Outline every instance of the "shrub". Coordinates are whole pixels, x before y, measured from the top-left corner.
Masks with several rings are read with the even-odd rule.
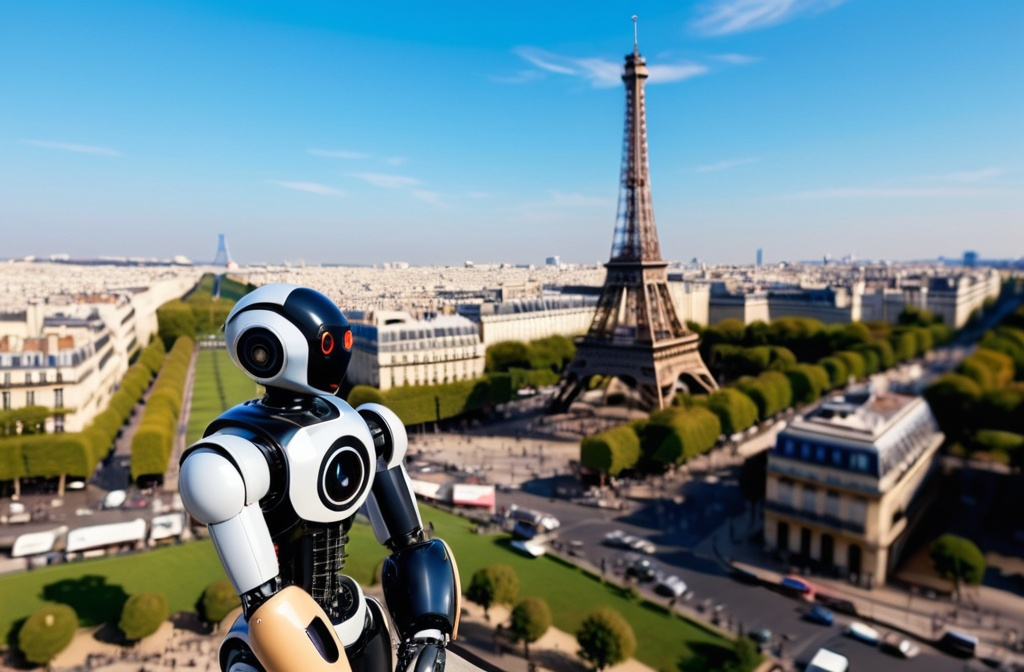
[[[65,649],[71,641],[78,626],[78,619],[74,610],[69,606],[62,604],[47,605],[38,610],[29,617],[18,633],[18,647],[29,662],[41,665],[48,664],[52,658]]]
[[[353,408],[355,408],[365,403],[369,403],[384,404],[384,399],[383,395],[377,388],[367,385],[355,385],[348,396],[347,401]]]
[[[166,596],[162,593],[154,592],[147,592],[131,596],[124,604],[118,626],[128,640],[139,640],[156,632],[168,616],[168,605]]]
[[[241,600],[230,581],[226,578],[208,584],[204,590],[199,603],[201,617],[209,623],[219,623],[233,610],[241,605]]]

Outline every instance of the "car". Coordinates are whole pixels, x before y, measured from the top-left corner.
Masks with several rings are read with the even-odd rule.
[[[834,616],[832,611],[819,605],[815,605],[803,614],[803,618],[808,621],[822,625],[831,626],[834,621]]]
[[[846,628],[845,633],[852,638],[871,645],[877,645],[880,640],[880,634],[877,630],[861,622],[854,621]]]
[[[629,547],[626,541],[628,535],[626,535],[621,529],[617,529],[610,532],[605,535],[603,541],[604,544],[609,546],[621,548],[627,548]]]
[[[966,658],[974,657],[978,642],[978,638],[972,635],[952,630],[948,630],[943,635],[938,642],[938,647],[953,655]]]
[[[654,587],[654,591],[660,595],[668,597],[680,597],[686,593],[687,587],[684,581],[677,576],[673,575],[667,575],[659,579]]]
[[[656,553],[656,547],[654,543],[642,538],[635,538],[635,536],[630,544],[631,549],[648,555],[652,555]]]
[[[657,578],[658,570],[657,566],[649,560],[645,559],[638,559],[626,568],[625,573],[626,577],[634,578],[641,582],[652,582]]]
[[[891,632],[884,636],[879,647],[882,651],[901,658],[913,658],[920,653],[919,647],[900,635]]]

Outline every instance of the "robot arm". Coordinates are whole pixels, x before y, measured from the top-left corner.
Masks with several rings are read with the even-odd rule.
[[[393,412],[381,405],[365,404],[356,409],[370,428],[377,454],[377,472],[366,509],[378,541],[392,551],[383,566],[382,579],[385,598],[401,639],[398,671],[430,672],[444,670],[444,647],[450,639],[456,639],[459,624],[461,589],[456,561],[447,544],[439,539],[427,539],[409,477],[402,462],[408,442],[404,426]]]
[[[179,479],[179,488],[184,505],[191,515],[206,525],[222,563],[236,591],[242,599],[243,610],[249,625],[249,641],[255,654],[266,669],[278,672],[328,672],[351,672],[341,644],[327,616],[313,598],[300,588],[291,586],[281,589],[278,577],[279,568],[273,542],[258,502],[270,488],[270,468],[259,449],[241,437],[216,433],[187,453],[182,463]]]

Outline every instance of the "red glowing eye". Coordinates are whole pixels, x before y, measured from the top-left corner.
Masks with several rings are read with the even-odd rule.
[[[325,355],[329,355],[333,350],[335,343],[332,335],[328,332],[324,332],[321,337],[321,342],[320,344],[322,353]]]
[[[346,331],[343,338],[343,342],[345,350],[351,350],[353,343],[353,337],[351,331]]]

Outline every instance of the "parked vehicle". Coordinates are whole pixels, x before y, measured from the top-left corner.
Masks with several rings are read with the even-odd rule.
[[[805,612],[803,616],[805,620],[822,625],[831,626],[834,621],[834,616],[832,611],[819,605],[815,605]]]
[[[654,581],[657,577],[657,566],[649,560],[645,559],[638,559],[628,566],[624,572],[627,577],[635,578],[641,583]]]
[[[975,656],[978,641],[977,637],[953,630],[949,630],[943,634],[938,643],[938,647],[953,655],[967,658]]]
[[[880,640],[880,634],[877,630],[861,622],[853,622],[846,628],[846,634],[852,638],[866,643],[872,645],[877,645]]]
[[[668,597],[680,597],[686,592],[687,587],[684,581],[677,576],[673,575],[667,575],[658,580],[654,587],[654,591],[660,595]]]
[[[919,647],[896,633],[889,633],[883,637],[880,647],[882,651],[898,657],[910,659],[918,655],[920,651]]]
[[[783,593],[794,597],[798,597],[807,601],[813,601],[815,594],[815,587],[809,582],[799,577],[790,575],[783,577],[780,581],[780,588]]]
[[[817,651],[806,668],[804,672],[848,672],[850,665],[847,657],[824,648]]]

